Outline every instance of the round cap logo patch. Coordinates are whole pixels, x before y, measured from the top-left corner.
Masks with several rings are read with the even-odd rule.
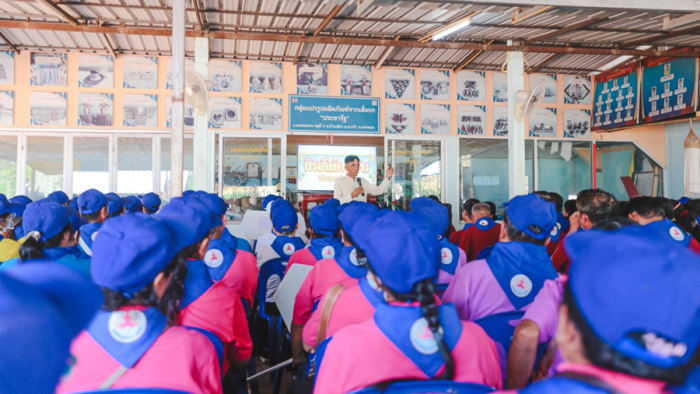
[[[682,241],[685,239],[685,235],[683,233],[679,228],[675,227],[671,227],[669,231],[670,234],[673,239],[677,241]]]
[[[353,264],[356,266],[360,266],[360,265],[357,259],[357,253],[356,249],[352,249],[352,250],[350,253],[349,258],[352,264]]]
[[[513,276],[510,282],[511,289],[514,294],[518,297],[525,297],[530,294],[533,286],[531,280],[527,276],[520,274]]]
[[[116,311],[111,314],[108,324],[108,330],[111,336],[117,341],[123,343],[131,343],[141,338],[145,333],[147,325],[147,320],[145,314],[138,310],[132,310],[130,311]]]
[[[488,225],[488,221],[484,220],[480,220],[482,221],[479,221],[479,225],[483,226],[487,226]]]
[[[91,240],[94,242],[96,238],[99,231],[94,232],[91,236]]]
[[[433,354],[438,351],[438,345],[434,338],[432,333],[428,326],[428,321],[424,318],[420,318],[414,322],[410,330],[410,340],[415,349],[419,351],[420,353],[428,355]]]
[[[215,268],[220,267],[223,262],[223,253],[216,249],[211,249],[206,252],[204,260],[206,265],[210,267]]]
[[[442,264],[448,265],[452,263],[453,259],[453,255],[451,250],[448,248],[442,248],[441,255],[441,260]]]
[[[283,251],[286,255],[290,256],[295,252],[295,248],[293,244],[289,243],[288,243],[283,246]]]
[[[331,246],[327,246],[322,249],[322,255],[324,259],[331,259],[335,257],[335,251],[333,247]]]
[[[556,224],[557,229],[561,230],[559,229],[561,229],[561,225],[558,221]]]
[[[552,237],[553,237],[557,236],[558,232],[558,227],[556,226],[551,230],[550,235]]]

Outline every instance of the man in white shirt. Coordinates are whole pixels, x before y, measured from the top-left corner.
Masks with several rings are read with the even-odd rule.
[[[390,180],[394,173],[394,168],[389,168],[386,173],[387,176],[379,186],[375,185],[363,178],[362,179],[357,176],[360,169],[360,161],[358,157],[354,155],[350,155],[345,158],[345,168],[348,174],[336,180],[334,187],[334,198],[340,201],[341,204],[347,203],[351,201],[357,201],[366,202],[368,195],[380,195],[385,193],[390,187]]]

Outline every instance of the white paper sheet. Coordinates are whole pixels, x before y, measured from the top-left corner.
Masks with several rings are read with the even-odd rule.
[[[275,294],[274,298],[281,315],[289,331],[291,332],[291,325],[293,318],[294,305],[296,296],[309,273],[312,269],[314,267],[300,264],[294,264],[285,275]]]

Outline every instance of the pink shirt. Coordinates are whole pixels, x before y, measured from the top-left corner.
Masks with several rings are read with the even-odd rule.
[[[558,324],[559,308],[563,298],[564,285],[568,279],[568,275],[563,275],[554,280],[547,280],[542,288],[528,308],[522,319],[530,320],[538,326],[540,331],[538,344],[549,343],[555,338]]]
[[[318,261],[309,248],[304,248],[306,249],[299,250],[294,253],[289,260],[285,273],[289,272],[289,269],[295,264],[300,264],[310,266],[314,266]]]
[[[621,373],[603,369],[592,365],[581,364],[564,363],[560,365],[560,372],[572,372],[589,375],[600,379],[612,386],[626,393],[643,394],[657,394],[668,393],[665,382],[645,379],[635,377]],[[536,386],[529,389],[533,392],[537,385],[546,385],[549,380],[544,380],[534,384]],[[516,393],[516,391],[501,391],[497,393]]]
[[[449,284],[455,276],[447,272],[440,269],[438,277],[437,283],[442,284]],[[462,249],[458,249],[459,251],[459,259],[457,269],[467,264],[467,258],[466,254]]]
[[[426,380],[430,378],[395,345],[383,334],[373,319],[346,327],[336,333],[327,348],[317,376],[314,393],[321,394],[341,394],[371,386],[384,381],[401,380]],[[500,389],[502,385],[501,371],[496,348],[493,342],[479,326],[473,323],[463,322],[463,332],[459,341],[452,352],[455,364],[455,381],[482,384]]]
[[[237,291],[239,295],[247,301],[251,307],[254,301],[258,283],[258,275],[259,271],[257,265],[257,259],[252,253],[241,250],[237,250],[235,260],[227,272],[221,280],[224,283],[229,287]]]
[[[484,317],[499,313],[512,312],[516,310],[502,289],[485,260],[478,260],[458,268],[453,279],[443,297],[443,302],[454,304],[461,319],[468,321],[475,321]]]
[[[311,317],[314,304],[329,290],[335,285],[340,284],[346,287],[356,286],[359,280],[349,276],[334,259],[325,259],[318,262],[309,273],[296,296],[294,307],[293,322],[300,325],[304,325]]]
[[[133,368],[129,370],[114,383],[112,388],[158,388],[184,391],[195,394],[209,394],[222,392],[221,370],[214,345],[207,337],[196,331],[177,326],[166,329]],[[85,330],[72,343],[71,353],[76,359],[76,363],[71,371],[58,386],[57,393],[73,393],[97,389],[122,366],[106,352]]]

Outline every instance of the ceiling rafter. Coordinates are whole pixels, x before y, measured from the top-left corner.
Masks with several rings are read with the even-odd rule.
[[[313,37],[317,37],[328,25],[337,15],[343,7],[343,4],[338,4],[340,5],[336,5],[329,15],[325,18],[318,28],[314,31]]]
[[[603,22],[610,19],[607,17],[601,17],[597,18],[591,18],[568,26],[539,36],[534,37],[525,41],[526,44],[531,44],[537,42],[542,41],[561,35],[574,31],[599,23]]]
[[[76,18],[71,15],[65,10],[50,0],[37,0],[38,2],[47,6],[69,23],[74,26],[79,26],[80,24]]]

